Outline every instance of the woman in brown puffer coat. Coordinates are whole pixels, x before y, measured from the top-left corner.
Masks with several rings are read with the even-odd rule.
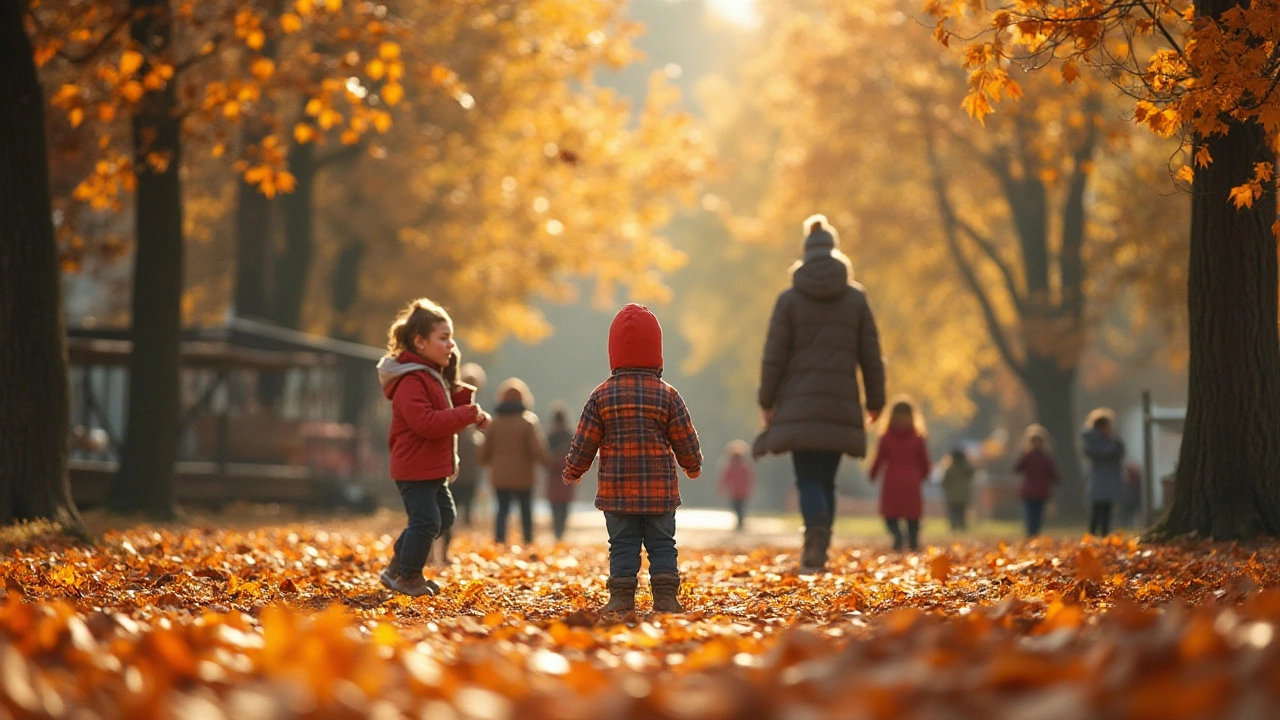
[[[866,423],[858,380],[860,370],[869,417],[874,421],[885,405],[885,375],[875,321],[863,287],[851,281],[851,262],[837,249],[838,235],[823,215],[814,215],[805,221],[804,258],[792,268],[792,287],[779,294],[772,314],[764,350],[758,400],[766,428],[755,441],[754,456],[791,452],[805,527],[802,570],[812,572],[824,569],[835,515],[835,477],[842,454],[861,459],[866,456]]]
[[[550,466],[550,458],[547,443],[536,415],[529,410],[533,401],[527,385],[518,378],[510,378],[500,385],[498,391],[499,404],[478,453],[480,464],[488,468],[490,484],[494,488],[498,503],[495,521],[495,540],[500,544],[505,544],[507,518],[513,503],[519,503],[524,543],[531,543],[533,534],[532,495],[537,468]]]

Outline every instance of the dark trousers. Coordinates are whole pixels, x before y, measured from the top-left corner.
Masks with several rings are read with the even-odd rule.
[[[650,565],[650,575],[678,573],[678,557],[675,539],[675,510],[664,514],[649,515],[605,513],[606,525],[609,536],[610,577],[637,577],[641,566],[641,546],[647,551]]]
[[[733,510],[737,519],[736,530],[743,530],[745,525],[746,509],[746,498],[736,498],[731,500]]]
[[[837,451],[794,451],[792,455],[801,512],[806,528],[821,527],[831,527],[835,517],[836,504],[835,491],[835,478],[841,458],[841,453]]]
[[[458,518],[464,526],[470,526],[472,521],[472,513],[473,503],[476,492],[476,480],[452,483],[450,489],[456,505]]]
[[[950,503],[947,507],[947,514],[951,531],[955,532],[967,530],[967,522],[966,518],[967,504],[963,503]]]
[[[1028,538],[1035,537],[1039,535],[1043,526],[1044,513],[1046,501],[1042,500],[1024,500],[1026,530]]]
[[[567,528],[567,524],[570,502],[551,502],[553,532],[554,536],[557,541],[562,540]]]
[[[920,519],[906,519],[907,535],[907,546],[910,550],[914,551],[919,549],[919,539]],[[885,518],[885,522],[886,526],[893,538],[894,542],[893,546],[894,550],[902,550],[904,545],[904,539],[898,518]]]
[[[1105,536],[1109,534],[1113,502],[1093,502],[1089,528],[1090,534],[1100,537]]]
[[[495,519],[495,540],[499,543],[505,543],[507,534],[506,528],[508,515],[514,501],[519,503],[521,527],[525,544],[531,543],[533,538],[532,497],[532,490],[501,490],[496,491],[498,503]]]
[[[420,577],[436,538],[453,526],[456,512],[448,485],[444,479],[423,481],[396,481],[408,518],[408,524],[397,539],[394,548],[402,577]]]

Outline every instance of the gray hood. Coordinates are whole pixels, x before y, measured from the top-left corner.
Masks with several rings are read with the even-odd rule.
[[[848,291],[851,272],[845,261],[831,254],[827,254],[805,261],[793,270],[793,286],[799,293],[816,300],[830,300],[840,298]]]
[[[436,369],[425,364],[409,362],[405,363],[400,362],[395,358],[389,355],[381,358],[376,366],[378,380],[383,389],[385,395],[389,398],[399,380],[410,372],[425,371],[432,375],[445,387],[445,381]]]

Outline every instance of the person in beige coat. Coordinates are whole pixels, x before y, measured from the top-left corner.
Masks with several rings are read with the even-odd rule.
[[[495,519],[495,541],[505,545],[507,519],[513,503],[518,502],[524,541],[531,544],[533,535],[532,496],[537,467],[550,467],[550,455],[545,438],[537,417],[531,410],[533,399],[526,384],[518,378],[510,378],[500,385],[497,393],[499,401],[493,420],[479,449],[479,463],[488,469],[490,482],[495,492],[498,504]]]

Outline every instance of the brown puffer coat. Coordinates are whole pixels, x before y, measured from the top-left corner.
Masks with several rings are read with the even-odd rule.
[[[529,490],[534,487],[537,467],[546,467],[551,463],[546,441],[537,417],[518,403],[504,403],[499,405],[479,447],[478,458],[481,465],[488,467],[490,483],[495,490]]]
[[[772,422],[755,441],[753,456],[798,451],[837,451],[860,459],[866,455],[863,406],[858,384],[859,367],[866,393],[866,408],[877,412],[885,406],[885,377],[876,324],[862,286],[850,282],[847,261],[827,255],[807,261],[793,272],[793,287],[780,294],[774,308],[765,345],[758,401],[761,408],[774,410]]]

